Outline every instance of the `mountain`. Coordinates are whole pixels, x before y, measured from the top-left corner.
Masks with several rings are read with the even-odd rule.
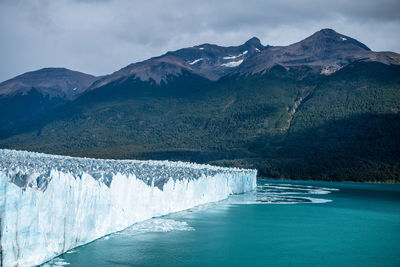
[[[31,123],[40,118],[56,105],[68,100],[72,100],[89,87],[97,78],[97,77],[79,72],[70,70],[63,68],[46,68],[35,71],[28,72],[6,81],[0,83],[0,135],[8,135],[27,123]]]
[[[0,83],[0,96],[3,97],[5,96],[24,95],[28,94],[30,90],[35,89],[44,96],[48,96],[51,98],[55,97],[63,99],[71,99],[81,93],[90,86],[93,82],[97,80],[98,78],[94,76],[64,68],[44,68],[39,70],[25,73],[4,82]]]
[[[210,80],[215,81],[223,76],[232,72],[245,60],[255,54],[260,52],[266,48],[260,42],[258,38],[253,37],[245,43],[239,46],[223,47],[211,44],[205,44],[189,48],[181,49],[173,52],[169,52],[161,56],[149,59],[142,62],[131,64],[112,74],[105,77],[94,84],[90,89],[98,88],[112,82],[119,81],[120,83],[130,79],[137,79],[143,81],[150,81],[159,84],[162,82],[166,83],[171,76],[179,76],[184,72],[189,72],[203,77]]]
[[[244,61],[240,68],[240,73],[254,73],[263,71],[272,67],[278,64],[287,67],[308,66],[319,72],[326,74],[330,74],[348,64],[357,60],[364,60],[381,62],[385,64],[400,64],[399,55],[394,53],[376,52],[371,51],[367,46],[352,38],[338,33],[331,29],[322,29],[309,37],[301,41],[288,46],[281,46],[271,47],[258,54],[250,60]]]
[[[279,47],[263,46],[256,37],[241,45],[233,47],[223,47],[207,44],[179,50],[141,62],[132,64],[95,82],[89,88],[74,99],[56,106],[39,122],[6,138],[0,139],[0,147],[24,149],[49,153],[106,158],[163,159],[193,161],[220,165],[257,168],[261,176],[298,179],[350,180],[369,181],[400,181],[400,72],[399,55],[392,52],[375,52],[356,40],[328,29],[324,29],[293,45]]]
[[[322,29],[311,36],[297,43],[287,46],[263,46],[258,38],[254,37],[239,46],[223,47],[211,44],[205,44],[175,51],[140,62],[131,64],[96,82],[90,89],[98,88],[111,83],[121,83],[125,81],[135,79],[152,82],[158,84],[162,82],[166,83],[171,76],[178,77],[184,72],[189,72],[201,76],[210,80],[215,81],[226,75],[239,73],[243,75],[265,71],[276,65],[287,67],[301,67],[308,66],[318,73],[331,74],[344,66],[357,60],[374,61],[386,64],[400,64],[400,58],[398,54],[391,52],[373,52],[367,46],[352,38],[338,33],[331,29]]]

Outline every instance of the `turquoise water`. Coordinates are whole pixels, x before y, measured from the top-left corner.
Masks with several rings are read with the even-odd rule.
[[[259,180],[257,192],[245,195],[234,196],[225,201],[211,204],[137,224],[119,233],[113,234],[81,247],[75,249],[53,260],[46,265],[91,266],[282,266],[400,266],[400,184],[373,184],[281,181]]]

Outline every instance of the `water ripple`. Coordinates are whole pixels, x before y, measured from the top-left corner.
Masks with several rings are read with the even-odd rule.
[[[132,236],[145,233],[154,232],[159,232],[182,231],[191,231],[195,230],[184,221],[179,221],[171,219],[159,218],[152,219],[137,223],[133,225],[125,230],[114,234],[119,235],[125,235]]]

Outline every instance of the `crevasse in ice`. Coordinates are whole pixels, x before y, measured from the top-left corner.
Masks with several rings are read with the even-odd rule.
[[[122,230],[136,222],[190,208],[204,203],[222,200],[230,195],[250,191],[256,187],[256,170],[227,168],[189,163],[162,161],[105,160],[49,155],[24,151],[0,150],[0,258],[2,266],[30,266],[40,264],[74,247],[87,243],[110,233]]]

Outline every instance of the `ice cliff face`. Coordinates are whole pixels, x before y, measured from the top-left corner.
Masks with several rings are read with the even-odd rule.
[[[205,203],[225,199],[231,194],[241,193],[253,190],[256,185],[256,170],[226,168],[188,163],[161,161],[101,160],[48,155],[37,153],[7,150],[0,150],[0,258],[1,266],[28,266],[40,264],[74,247],[87,243],[110,233],[121,230],[136,222],[182,210]]]

